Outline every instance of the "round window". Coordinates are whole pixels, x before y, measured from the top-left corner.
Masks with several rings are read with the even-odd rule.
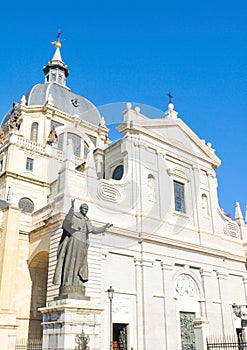
[[[19,200],[18,207],[21,208],[24,212],[31,213],[32,213],[34,209],[34,204],[32,200],[28,198],[22,198]]]
[[[124,172],[124,168],[123,165],[118,165],[114,170],[112,175],[112,179],[116,180],[120,180],[122,177]]]

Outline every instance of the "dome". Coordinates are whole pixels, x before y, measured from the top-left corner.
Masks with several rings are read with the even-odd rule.
[[[43,106],[47,101],[49,95],[53,96],[52,97],[54,106],[59,110],[67,114],[74,115],[78,115],[80,119],[90,123],[97,126],[99,125],[101,117],[99,112],[95,106],[89,101],[85,98],[72,92],[68,87],[61,85],[57,83],[46,83],[44,84],[38,84],[34,86],[26,96],[26,102],[27,106]],[[12,110],[10,110],[5,116],[2,123],[2,127],[10,119]]]

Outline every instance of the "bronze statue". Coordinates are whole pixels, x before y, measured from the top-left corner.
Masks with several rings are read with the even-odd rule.
[[[103,233],[108,228],[112,226],[110,223],[98,228],[92,225],[89,219],[86,215],[88,211],[88,205],[85,203],[81,204],[79,213],[74,211],[74,204],[75,200],[72,200],[72,205],[62,224],[63,232],[58,248],[57,257],[57,263],[53,280],[53,284],[60,285],[60,295],[72,292],[79,293],[86,291],[83,283],[88,281],[88,266],[87,259],[89,243],[89,233],[98,234]]]

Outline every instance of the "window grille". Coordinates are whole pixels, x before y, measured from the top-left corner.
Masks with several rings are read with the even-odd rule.
[[[18,207],[22,209],[23,211],[28,213],[32,213],[34,209],[34,204],[32,200],[28,198],[24,197],[19,200]]]
[[[174,181],[174,197],[175,207],[175,211],[182,213],[185,213],[185,201],[184,188],[184,184],[176,181]]]
[[[27,156],[26,163],[26,170],[33,171],[33,159],[28,157]]]

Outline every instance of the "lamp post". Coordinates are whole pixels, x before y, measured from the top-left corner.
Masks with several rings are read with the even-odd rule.
[[[110,303],[110,350],[113,350],[113,333],[112,316],[112,302],[114,293],[114,289],[110,286],[107,291],[108,292],[108,296]]]

